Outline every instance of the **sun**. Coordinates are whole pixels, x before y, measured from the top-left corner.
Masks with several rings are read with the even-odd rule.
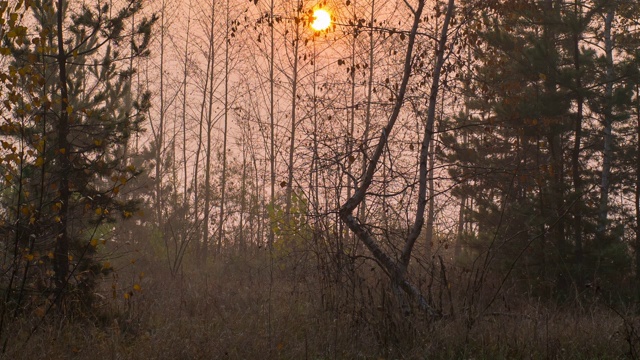
[[[313,21],[311,24],[312,28],[317,31],[322,31],[326,29],[330,26],[331,22],[331,17],[329,13],[325,10],[321,9],[316,9],[313,14]]]

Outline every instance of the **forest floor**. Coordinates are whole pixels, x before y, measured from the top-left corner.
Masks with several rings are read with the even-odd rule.
[[[273,265],[263,255],[250,260],[224,259],[204,272],[172,277],[150,269],[140,282],[141,289],[128,298],[106,296],[91,315],[78,320],[51,316],[42,322],[36,317],[12,323],[3,358],[9,359],[360,359],[605,359],[638,358],[640,349],[640,317],[628,312],[621,312],[595,302],[580,309],[542,305],[539,301],[529,300],[509,305],[504,298],[501,306],[472,317],[460,310],[441,319],[427,319],[417,315],[401,315],[379,281],[370,286],[334,286],[328,281],[300,270]],[[140,276],[136,270],[127,275],[120,271],[118,279]],[[349,283],[349,278],[333,279],[334,283]],[[35,324],[39,324],[29,340],[25,341]],[[105,294],[110,294],[110,283],[105,281]]]

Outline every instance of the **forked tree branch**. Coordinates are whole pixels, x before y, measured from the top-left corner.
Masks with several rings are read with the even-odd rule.
[[[440,39],[436,50],[437,60],[434,71],[429,99],[428,117],[420,155],[420,183],[418,205],[415,222],[410,233],[407,238],[399,261],[395,260],[381,248],[373,235],[353,214],[357,206],[362,203],[371,184],[384,149],[402,108],[412,70],[412,59],[415,42],[426,0],[420,0],[416,9],[411,9],[414,16],[414,21],[408,40],[402,79],[394,107],[386,126],[382,130],[374,152],[368,163],[362,182],[353,195],[341,207],[339,213],[341,219],[365,245],[387,272],[396,286],[400,287],[404,292],[417,302],[421,309],[433,317],[438,313],[430,306],[418,288],[406,279],[406,272],[413,247],[420,232],[424,221],[424,212],[426,201],[427,158],[429,146],[433,133],[433,125],[435,117],[435,109],[441,70],[445,60],[444,54],[447,41],[448,26],[453,15],[455,0],[449,0]]]

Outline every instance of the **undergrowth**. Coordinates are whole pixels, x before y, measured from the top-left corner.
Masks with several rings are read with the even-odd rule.
[[[127,297],[102,295],[92,314],[82,319],[74,319],[54,314],[41,321],[37,316],[16,320],[11,324],[12,335],[6,345],[3,359],[329,359],[603,359],[638,358],[640,346],[640,317],[631,309],[614,308],[596,300],[580,306],[568,305],[560,306],[529,298],[522,298],[516,303],[506,300],[481,311],[460,301],[442,307],[455,310],[437,319],[424,317],[418,311],[405,315],[375,266],[362,266],[332,278],[319,267],[287,264],[270,264],[268,253],[262,252],[250,258],[219,258],[205,269],[182,273],[173,277],[150,265],[140,290]],[[453,298],[462,299],[466,296],[460,291]],[[104,294],[111,294],[106,280]]]

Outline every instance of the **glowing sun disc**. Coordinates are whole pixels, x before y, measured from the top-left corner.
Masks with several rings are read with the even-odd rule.
[[[311,25],[312,28],[317,31],[321,31],[326,29],[330,26],[331,22],[331,17],[329,13],[325,10],[321,9],[318,9],[314,11],[313,16],[314,19]]]

